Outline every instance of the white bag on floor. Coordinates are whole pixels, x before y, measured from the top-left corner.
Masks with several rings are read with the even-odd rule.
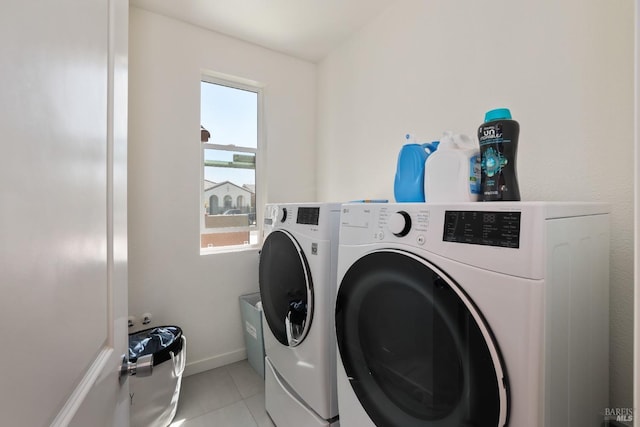
[[[182,375],[184,371],[186,360],[186,337],[181,334],[182,348],[175,355],[173,351],[169,351],[170,359],[158,364],[153,367],[153,372],[151,376],[138,378],[134,376],[130,377],[130,427],[167,427],[172,421],[176,413],[181,385]]]

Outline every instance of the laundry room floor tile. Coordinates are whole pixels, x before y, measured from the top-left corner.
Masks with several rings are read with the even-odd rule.
[[[257,423],[258,427],[275,427],[275,426],[268,415],[265,408],[265,397],[264,392],[261,392],[244,400],[249,410]]]
[[[246,359],[226,366],[234,382],[243,398],[248,398],[260,392],[264,392],[264,381],[256,371],[250,365]]]
[[[265,409],[264,380],[256,373],[246,359],[229,365],[189,376],[183,378],[177,412],[175,417],[170,427],[202,427],[206,426],[235,427],[275,427]]]
[[[257,424],[243,401],[238,402],[210,412],[203,415],[188,420],[179,426],[181,427],[209,427],[214,426],[245,427],[257,427]]]
[[[225,367],[221,367],[208,371],[183,378],[182,388],[177,410],[176,419],[191,419],[212,411],[219,409],[242,400],[242,397],[231,376]]]

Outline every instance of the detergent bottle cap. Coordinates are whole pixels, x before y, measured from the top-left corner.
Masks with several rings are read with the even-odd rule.
[[[454,137],[455,137],[452,131],[444,131],[439,143],[438,148],[440,150],[452,149],[456,149],[457,147]]]
[[[475,148],[476,146],[475,142],[467,135],[465,134],[455,134],[453,137],[456,147],[460,149],[466,149]]]
[[[500,108],[498,109],[494,109],[487,112],[486,111],[485,118],[485,123],[496,120],[505,119],[509,119],[509,121],[512,117],[509,109],[505,108]]]

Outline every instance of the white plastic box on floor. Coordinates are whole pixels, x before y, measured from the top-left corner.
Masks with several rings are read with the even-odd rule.
[[[148,354],[154,354],[153,372],[151,376],[139,378],[135,376],[130,377],[130,427],[167,427],[175,417],[186,360],[186,339],[180,328],[172,326],[165,326],[145,330],[130,335],[130,360]]]

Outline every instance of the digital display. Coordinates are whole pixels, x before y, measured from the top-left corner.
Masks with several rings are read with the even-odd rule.
[[[511,248],[519,248],[521,212],[499,212],[477,211],[446,211],[445,216],[443,240],[450,242],[464,243]]]
[[[319,215],[320,207],[299,207],[297,211],[297,223],[299,224],[314,225],[318,225],[319,221]]]

